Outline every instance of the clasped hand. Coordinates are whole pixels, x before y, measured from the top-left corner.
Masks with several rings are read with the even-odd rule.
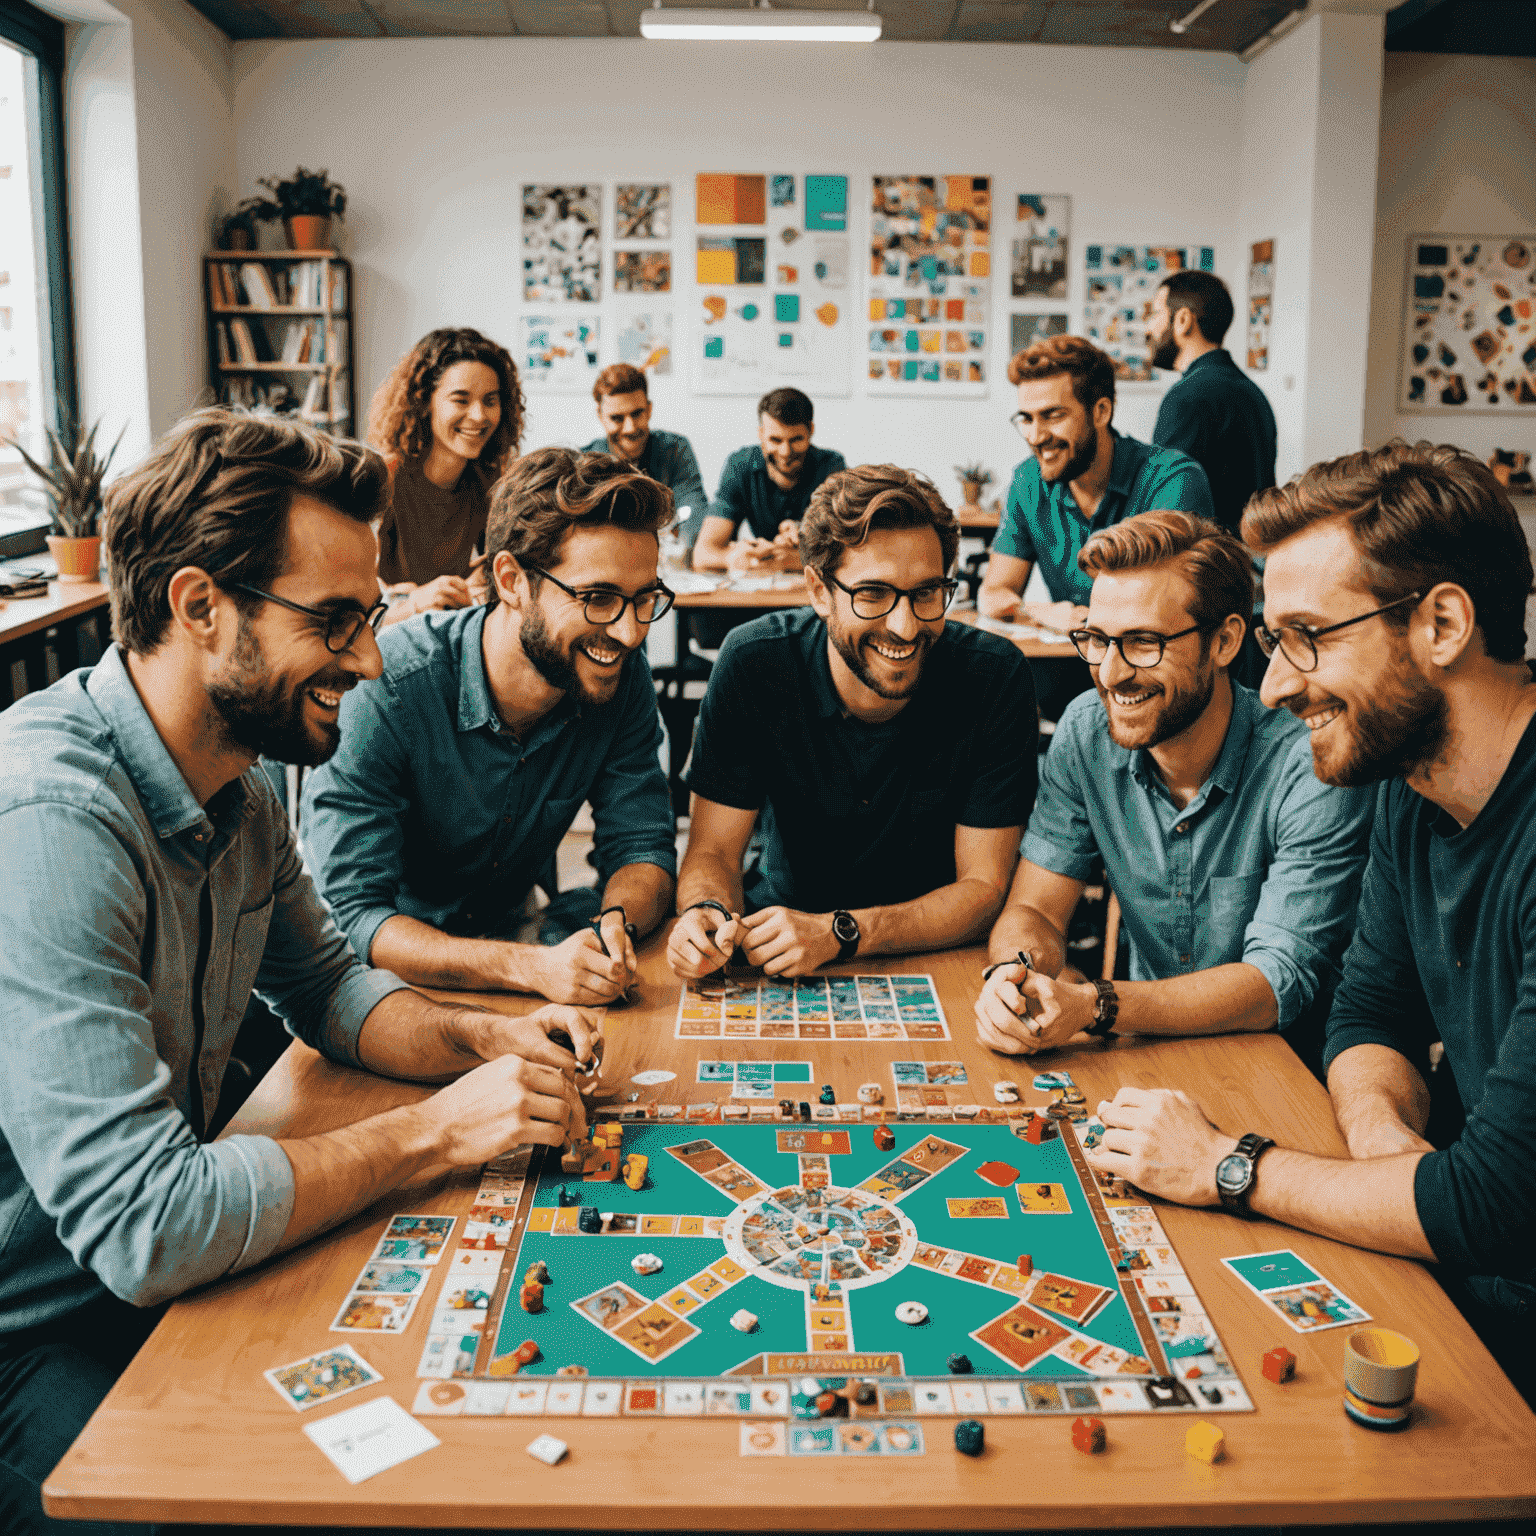
[[[683,913],[673,930],[668,947],[668,961],[675,974],[693,980],[717,970],[728,963],[739,945],[748,964],[760,967],[766,975],[804,976],[836,958],[842,948],[832,931],[832,914],[809,914],[776,905],[744,917],[733,914],[728,918],[712,907],[697,907]]]

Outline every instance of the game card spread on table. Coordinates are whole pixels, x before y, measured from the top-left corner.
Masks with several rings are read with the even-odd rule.
[[[1370,1320],[1370,1315],[1317,1273],[1293,1251],[1283,1250],[1223,1259],[1222,1263],[1248,1288],[1298,1332],[1309,1333]]]
[[[717,975],[686,983],[680,999],[675,1031],[677,1039],[806,1040],[849,1039],[896,1042],[952,1038],[931,975],[868,975],[850,976],[750,979],[729,982]]]

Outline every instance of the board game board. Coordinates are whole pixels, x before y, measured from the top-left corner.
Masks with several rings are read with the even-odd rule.
[[[894,1147],[879,1149],[873,1124],[624,1122],[623,1153],[649,1159],[642,1189],[562,1173],[557,1156],[527,1170],[526,1184],[472,1210],[459,1255],[479,1275],[455,1330],[452,1265],[438,1307],[420,1375],[498,1381],[514,1376],[529,1401],[580,1394],[580,1381],[549,1382],[563,1367],[584,1370],[591,1388],[621,1404],[638,1381],[654,1404],[673,1381],[691,1382],[702,1407],[712,1383],[747,1406],[754,1381],[784,1377],[783,1411],[789,1411],[795,1379],[876,1379],[897,1412],[1111,1412],[1249,1410],[1252,1405],[1150,1205],[1100,1189],[1079,1144],[1103,1128],[1051,1120],[1045,1141],[1033,1142],[974,1106],[948,1118],[890,1122]],[[539,1260],[549,1270],[541,1312],[519,1307],[520,1279]],[[916,1301],[928,1309],[919,1327],[897,1320],[898,1304]],[[641,1253],[661,1259],[657,1273],[638,1274],[630,1262]],[[947,1368],[950,1355],[968,1355],[973,1371],[958,1379]],[[730,1326],[739,1309],[758,1319],[746,1334]],[[524,1340],[537,1345],[539,1360],[518,1362]],[[581,1231],[581,1208],[591,1208],[599,1230]]]
[[[931,975],[867,974],[855,976],[809,977],[794,979],[754,976],[728,982],[718,975],[687,983],[680,998],[675,1031],[675,1039],[798,1040],[840,1039],[896,1042],[952,1038]]]

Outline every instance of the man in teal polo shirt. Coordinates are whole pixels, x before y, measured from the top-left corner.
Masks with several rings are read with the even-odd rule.
[[[1064,632],[1084,623],[1092,581],[1078,566],[1078,555],[1090,534],[1152,509],[1181,510],[1207,519],[1214,516],[1208,480],[1200,465],[1181,451],[1154,447],[1116,432],[1111,426],[1115,397],[1114,364],[1105,353],[1079,337],[1055,336],[1041,339],[1011,359],[1008,377],[1017,386],[1019,410],[1010,418],[1033,452],[1016,470],[978,600],[979,612],[993,619],[1017,619]],[[1031,570],[1039,563],[1052,600],[1049,604],[1025,604],[1022,599]]]

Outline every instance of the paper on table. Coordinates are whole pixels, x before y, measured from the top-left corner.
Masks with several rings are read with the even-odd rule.
[[[351,1484],[356,1484],[439,1445],[440,1441],[405,1411],[392,1397],[384,1396],[302,1427],[305,1433]]]

